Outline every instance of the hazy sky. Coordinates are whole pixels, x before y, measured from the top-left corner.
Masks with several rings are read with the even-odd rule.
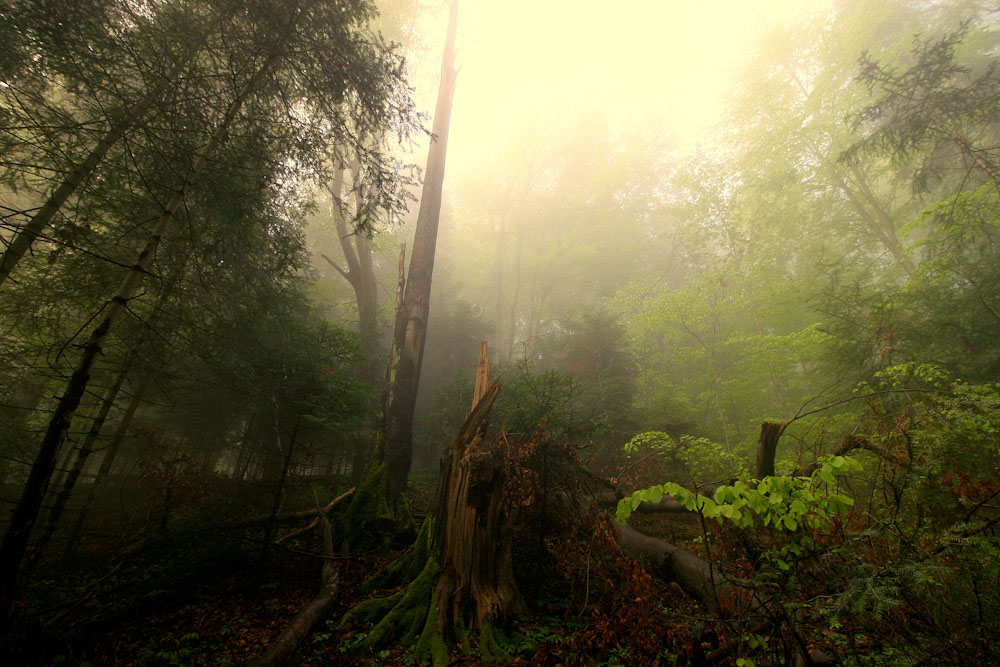
[[[461,67],[454,110],[448,161],[451,174],[484,168],[521,128],[536,121],[551,128],[567,115],[586,107],[602,111],[612,124],[627,128],[645,124],[680,138],[683,149],[691,149],[717,122],[726,93],[740,64],[745,61],[757,35],[772,25],[793,21],[804,12],[825,11],[831,0],[461,0],[458,62]],[[441,43],[428,34],[423,58],[436,64],[420,69],[436,77]],[[416,82],[419,98],[432,105],[437,86],[422,76]],[[442,13],[431,26],[424,22],[421,28],[444,32]]]

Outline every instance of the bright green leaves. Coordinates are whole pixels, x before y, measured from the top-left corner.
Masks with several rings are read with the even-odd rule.
[[[710,498],[689,490],[675,483],[666,483],[638,491],[620,501],[616,511],[616,519],[622,524],[643,503],[657,504],[666,496],[670,496],[690,511],[696,511],[706,518],[722,523],[727,520],[740,528],[750,528],[757,520],[764,526],[778,531],[795,532],[805,525],[812,529],[827,530],[832,519],[846,515],[854,502],[851,497],[836,492],[837,476],[861,470],[860,464],[846,456],[829,456],[820,460],[821,464],[810,477],[773,476],[761,480],[755,485],[742,480],[718,487]]]
[[[624,451],[628,453],[633,453],[645,448],[661,453],[665,453],[676,447],[676,443],[672,437],[666,433],[658,431],[650,431],[637,434],[628,441],[624,447]]]

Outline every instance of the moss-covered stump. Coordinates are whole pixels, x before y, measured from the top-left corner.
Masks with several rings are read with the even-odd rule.
[[[388,473],[382,450],[380,446],[342,519],[337,523],[336,540],[342,552],[381,550],[391,545],[406,546],[412,542],[416,534],[415,524],[405,495],[400,493],[393,501],[388,494]]]
[[[361,602],[343,618],[341,625],[373,626],[357,649],[376,649],[393,641],[413,648],[418,659],[436,665],[448,664],[451,650],[471,654],[475,647],[484,662],[508,661],[510,657],[502,647],[498,626],[518,611],[519,597],[514,579],[511,553],[514,517],[512,508],[505,508],[503,500],[504,481],[502,452],[482,441],[482,427],[500,390],[496,382],[476,392],[479,399],[448,448],[430,516],[424,523],[411,552],[386,569],[365,586],[371,589],[406,584],[392,595]]]
[[[433,531],[433,519],[428,519],[423,525],[411,552],[394,562],[364,585],[363,590],[380,590],[407,582],[390,596],[369,599],[358,604],[342,618],[340,626],[371,627],[364,639],[355,645],[355,650],[363,652],[395,643],[412,648],[416,658],[425,664],[444,665],[449,663],[453,652],[458,651],[464,655],[472,655],[475,651],[484,662],[508,661],[510,657],[501,646],[504,636],[495,626],[499,619],[492,613],[479,619],[475,613],[479,605],[472,603],[469,586],[456,585],[461,579],[443,571],[438,557],[428,549],[430,536]],[[492,605],[487,606],[494,611],[501,611]],[[474,630],[471,642],[469,627]]]

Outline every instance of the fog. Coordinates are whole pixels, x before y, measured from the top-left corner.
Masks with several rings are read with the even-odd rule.
[[[1000,447],[1000,8],[970,0],[563,1],[261,0],[11,0],[0,7],[0,382],[0,652],[18,664],[681,665],[992,665],[1000,635]]]

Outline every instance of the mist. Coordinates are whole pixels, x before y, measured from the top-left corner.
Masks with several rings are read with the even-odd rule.
[[[1000,77],[996,9],[979,3],[780,0],[669,3],[516,2],[104,0],[65,4],[23,0],[0,9],[0,329],[0,650],[18,664],[670,665],[990,664],[997,649],[1000,390]]]

